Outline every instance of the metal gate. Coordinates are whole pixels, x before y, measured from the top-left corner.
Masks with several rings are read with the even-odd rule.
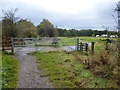
[[[57,38],[53,37],[55,38],[51,37],[53,38],[47,37],[40,37],[38,38],[12,38],[13,43],[12,41],[12,43],[14,48],[14,52],[18,52],[23,51],[27,52],[32,51],[54,51],[58,50],[56,51],[63,50],[70,51],[78,49],[76,48],[77,46],[77,38],[59,38],[55,37]]]

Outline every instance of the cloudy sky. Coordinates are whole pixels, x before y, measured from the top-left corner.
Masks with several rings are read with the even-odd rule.
[[[116,26],[116,23],[112,16],[115,13],[114,10],[116,7],[116,5],[119,0],[0,0],[0,10],[8,10],[12,9],[17,8],[19,9],[15,15],[21,18],[27,19],[34,23],[34,25],[38,25],[42,20],[43,19],[47,19],[56,26],[61,28],[65,28],[67,29],[71,28],[76,29],[96,29],[100,30],[103,29],[103,26],[108,27],[112,27]],[[0,11],[0,12],[1,14],[2,12]]]

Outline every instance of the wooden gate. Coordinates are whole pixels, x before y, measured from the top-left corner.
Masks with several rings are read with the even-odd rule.
[[[86,51],[87,53],[88,49],[88,44],[86,43],[81,43],[83,42],[79,43],[78,42],[77,49],[77,50],[84,51]]]
[[[88,52],[88,48],[88,43],[79,42],[79,38],[77,38],[77,50],[80,51],[84,51]],[[91,45],[91,52],[94,53],[94,44],[96,43],[92,42],[90,46],[89,44],[90,47]],[[89,51],[90,51],[90,50],[89,49]]]

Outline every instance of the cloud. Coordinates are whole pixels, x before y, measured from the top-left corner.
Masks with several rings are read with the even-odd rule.
[[[26,18],[31,21],[36,25],[38,25],[44,18],[47,19],[52,22],[55,26],[69,28],[80,28],[84,27],[93,28],[100,28],[102,25],[107,26],[114,26],[115,24],[113,17],[112,17],[111,13],[113,13],[113,9],[116,7],[116,3],[120,0],[3,0],[2,3],[2,9],[7,10],[8,10],[11,8],[19,8],[18,13],[17,11],[16,15],[22,18]]]

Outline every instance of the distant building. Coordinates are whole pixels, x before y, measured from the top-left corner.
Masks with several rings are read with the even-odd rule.
[[[108,37],[108,35],[106,34],[102,34],[101,37]]]
[[[100,35],[96,35],[96,37],[100,37]]]
[[[110,35],[111,38],[115,38],[117,36],[115,35]]]

